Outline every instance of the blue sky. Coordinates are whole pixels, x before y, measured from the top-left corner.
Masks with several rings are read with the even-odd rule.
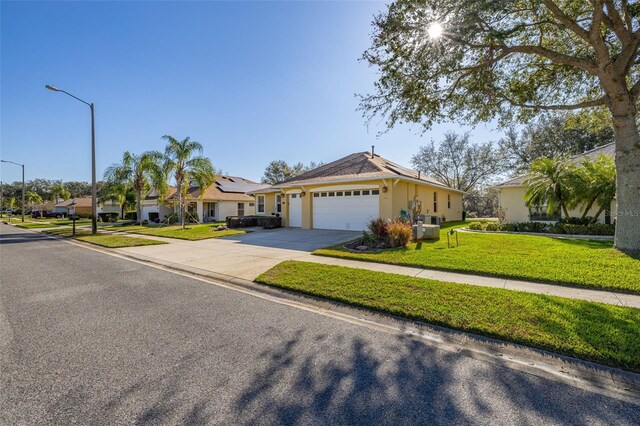
[[[381,127],[366,126],[354,94],[371,92],[376,72],[358,59],[370,43],[372,17],[386,6],[383,2],[1,2],[1,158],[26,163],[27,180],[38,177],[68,180],[90,180],[90,115],[86,106],[64,95],[46,90],[44,84],[52,84],[96,104],[97,165],[99,178],[108,165],[119,160],[124,150],[138,152],[165,147],[161,135],[168,134],[181,138],[188,136],[202,143],[213,164],[227,173],[258,180],[269,160],[282,159],[291,162],[329,161],[376,145],[376,153],[406,165],[419,146],[433,139],[438,141],[446,130],[472,130],[455,123],[442,123],[423,135],[418,126],[403,126],[377,137]],[[502,135],[491,126],[479,126],[471,132],[475,141],[497,140]],[[0,173],[2,181],[19,180],[20,168],[3,164]]]

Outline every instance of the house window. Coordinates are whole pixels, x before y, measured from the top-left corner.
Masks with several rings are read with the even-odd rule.
[[[372,190],[371,193],[373,195],[379,195],[379,190]]]
[[[341,191],[337,192],[336,191],[336,196],[343,196],[343,192]]]
[[[238,211],[237,215],[240,216],[244,216],[245,212],[244,205],[244,203],[238,203]]]
[[[352,192],[350,191],[345,191],[344,194],[346,196],[351,196],[352,194]]]
[[[259,195],[257,198],[257,212],[260,213],[264,213],[265,211],[265,196],[263,195]]]
[[[438,208],[437,192],[434,192],[433,201],[433,212],[436,213]]]
[[[297,194],[291,194],[291,198],[293,199],[297,198]]]
[[[321,197],[327,197],[327,193],[326,192],[322,192],[321,195]]]
[[[353,191],[353,195],[355,196],[359,196],[360,195],[360,191]]]
[[[276,211],[277,213],[281,213],[281,204],[282,196],[280,195],[276,195]]]
[[[449,210],[451,207],[451,196],[449,193],[447,196],[447,204]]]
[[[334,192],[330,192],[329,191],[328,196],[331,197],[335,196],[335,193]]]
[[[209,218],[215,218],[216,214],[215,210],[215,203],[209,203]]]
[[[370,195],[370,191],[368,190],[364,190],[363,192],[362,190],[362,194],[363,196],[367,195]]]
[[[315,193],[313,194],[314,198],[320,197],[320,193]]]

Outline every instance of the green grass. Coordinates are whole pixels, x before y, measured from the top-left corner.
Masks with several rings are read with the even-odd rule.
[[[374,253],[351,252],[340,245],[317,250],[313,254],[341,258],[471,273],[566,285],[633,293],[640,293],[640,259],[614,249],[611,241],[560,239],[542,236],[476,233],[458,233],[460,246],[453,248],[447,248],[447,230],[464,226],[466,222],[453,222],[443,224],[440,240],[409,244],[406,248],[393,249]]]
[[[49,228],[56,227],[56,225],[44,222],[27,221],[25,220],[24,224],[20,221],[14,222],[13,220],[12,223],[14,224],[18,227],[27,229],[40,228]]]
[[[21,217],[12,216],[11,223],[23,228],[31,229],[32,228],[48,228],[56,226],[64,226],[66,225],[71,226],[73,221],[66,219],[47,218],[37,219],[32,218],[29,216],[25,216],[25,220],[24,224],[21,220]],[[91,223],[90,219],[84,218],[76,221],[76,225],[79,226],[86,225]],[[7,220],[7,217],[3,217],[2,220]]]
[[[417,320],[552,351],[558,353],[634,371],[640,371],[640,309],[629,308],[551,296],[444,282],[372,271],[302,262],[288,261],[280,264],[258,277],[257,282]]]
[[[180,225],[163,226],[155,225],[114,226],[103,228],[114,231],[171,238],[190,240],[194,241],[199,240],[243,234],[247,232],[240,230],[231,229],[223,231],[211,231],[211,229],[223,224],[221,223],[209,223],[211,224],[193,225],[189,225],[183,230]]]
[[[76,230],[76,235],[72,236],[72,229],[59,229],[49,230],[42,231],[46,233],[63,237],[72,238],[81,241],[109,248],[117,248],[141,246],[151,245],[166,244],[165,242],[154,240],[130,237],[114,234],[99,234],[93,235],[89,232],[84,230]]]

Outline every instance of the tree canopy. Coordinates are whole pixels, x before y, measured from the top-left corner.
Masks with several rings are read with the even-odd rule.
[[[291,166],[285,160],[273,160],[266,167],[261,181],[264,183],[275,184],[299,175],[309,170],[319,167],[322,163],[317,164],[314,162],[309,163],[309,165],[304,165],[303,163],[299,162]]]
[[[542,111],[594,109],[607,112],[615,133],[617,180],[617,217],[615,246],[624,250],[640,250],[640,228],[636,224],[640,209],[640,136],[637,123],[637,105],[640,94],[640,62],[637,57],[640,41],[640,3],[626,0],[423,0],[396,0],[375,19],[372,45],[364,54],[364,59],[380,72],[373,93],[361,97],[361,108],[368,117],[383,116],[389,129],[401,122],[420,123],[426,130],[435,122],[450,120],[477,123],[497,117],[506,128],[515,119],[525,122]]]
[[[433,141],[428,145],[420,147],[418,153],[412,157],[411,163],[416,169],[421,171],[453,188],[467,192],[485,184],[490,179],[501,173],[505,168],[505,163],[501,152],[490,143],[478,144],[471,143],[469,134],[459,135],[453,132],[446,132],[443,141],[436,145]]]

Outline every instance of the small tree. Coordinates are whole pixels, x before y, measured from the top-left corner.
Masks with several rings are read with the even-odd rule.
[[[601,154],[596,160],[586,159],[582,162],[581,167],[576,169],[576,184],[573,189],[578,204],[584,205],[583,218],[587,216],[593,205],[597,205],[599,209],[590,221],[595,222],[602,212],[609,209],[616,194],[616,173],[615,164],[612,158]]]
[[[70,192],[60,183],[55,183],[51,188],[51,202],[55,205],[60,197],[63,200],[67,200],[70,196]]]
[[[188,137],[180,141],[169,135],[162,136],[168,143],[165,149],[164,162],[164,170],[167,175],[172,175],[175,181],[179,203],[181,224],[185,230],[186,202],[185,202],[189,187],[193,181],[200,189],[200,198],[202,198],[207,188],[215,182],[215,170],[208,158],[202,156],[203,148],[201,144],[192,140]]]
[[[25,200],[32,210],[35,205],[40,205],[40,217],[43,217],[43,201],[42,197],[38,194],[34,192],[30,191],[27,191],[25,195]]]
[[[574,179],[575,173],[571,164],[566,158],[560,157],[548,158],[544,157],[533,162],[530,167],[524,183],[526,187],[525,196],[526,205],[530,207],[535,207],[540,208],[545,205],[548,214],[553,214],[560,210],[564,213],[565,217],[569,217],[569,205],[573,202],[571,189]]]
[[[453,132],[446,132],[443,140],[437,147],[433,141],[428,145],[419,148],[419,152],[412,157],[411,163],[418,170],[424,172],[451,187],[467,192],[484,183],[490,178],[500,173],[505,169],[505,162],[499,150],[495,149],[491,143],[479,144],[472,144],[469,139],[469,134],[459,135]]]
[[[144,193],[145,197],[147,192],[151,187],[162,192],[166,185],[165,175],[162,166],[163,155],[159,152],[155,151],[149,151],[139,155],[133,154],[126,150],[123,156],[122,162],[113,164],[107,168],[104,174],[105,180],[112,185],[118,185],[129,186],[136,192],[136,207],[138,224],[142,224],[142,208],[141,204]]]

